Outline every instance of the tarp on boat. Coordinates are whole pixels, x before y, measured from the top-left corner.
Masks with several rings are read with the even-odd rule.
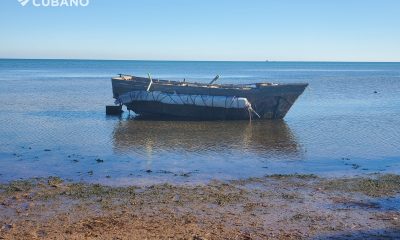
[[[149,101],[158,102],[166,104],[189,105],[201,106],[208,107],[231,108],[242,109],[251,109],[251,103],[247,99],[247,98],[231,96],[222,96],[200,95],[174,94],[157,91],[132,91],[119,96],[114,103],[119,104],[127,104],[136,101]]]

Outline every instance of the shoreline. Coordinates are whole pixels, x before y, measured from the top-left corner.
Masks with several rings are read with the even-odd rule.
[[[114,187],[96,184],[66,182],[60,178],[54,177],[14,181],[6,184],[0,184],[0,239],[140,239],[285,239],[354,238],[379,237],[394,238],[400,235],[400,175],[388,174],[379,174],[349,178],[325,178],[314,175],[285,175],[277,174],[259,178],[225,181],[212,181],[208,184],[194,185],[182,185],[160,184],[145,187],[141,186]]]

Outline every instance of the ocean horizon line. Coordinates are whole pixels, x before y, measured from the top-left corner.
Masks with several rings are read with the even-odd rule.
[[[125,61],[148,62],[246,62],[253,63],[251,62],[258,63],[291,63],[295,62],[302,63],[400,63],[400,61],[346,61],[324,60],[263,60],[265,61],[259,60],[184,60],[152,59],[102,59],[80,58],[16,58],[0,57],[0,60],[43,60],[66,61]]]

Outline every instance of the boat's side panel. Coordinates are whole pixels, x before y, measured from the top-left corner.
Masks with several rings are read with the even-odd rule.
[[[190,105],[164,104],[159,102],[149,101],[135,101],[127,104],[127,108],[139,114],[144,115],[157,115],[165,117],[175,117],[187,119],[206,120],[242,120],[250,118],[250,112],[246,109],[239,109],[229,108],[231,109],[216,107],[209,107]]]
[[[274,85],[258,88],[249,88],[245,89],[241,88],[229,88],[207,87],[190,86],[182,85],[175,85],[159,84],[155,82],[151,86],[151,91],[159,91],[169,93],[173,93],[193,95],[205,95],[224,96],[228,96],[247,97],[259,93],[263,95],[276,96],[296,95],[300,95],[304,90],[307,84],[294,84]],[[113,80],[112,81],[114,98],[120,95],[131,91],[140,90],[147,90],[150,82],[140,81]]]

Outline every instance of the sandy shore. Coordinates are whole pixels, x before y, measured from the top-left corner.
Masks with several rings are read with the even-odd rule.
[[[381,238],[388,239],[400,237],[400,214],[399,209],[400,175],[370,175],[362,178],[336,179],[328,179],[310,175],[273,175],[264,177],[225,182],[214,181],[204,185],[188,186],[163,184],[145,187],[113,187],[91,184],[65,182],[56,177],[18,181],[0,185],[0,239],[322,239]]]

